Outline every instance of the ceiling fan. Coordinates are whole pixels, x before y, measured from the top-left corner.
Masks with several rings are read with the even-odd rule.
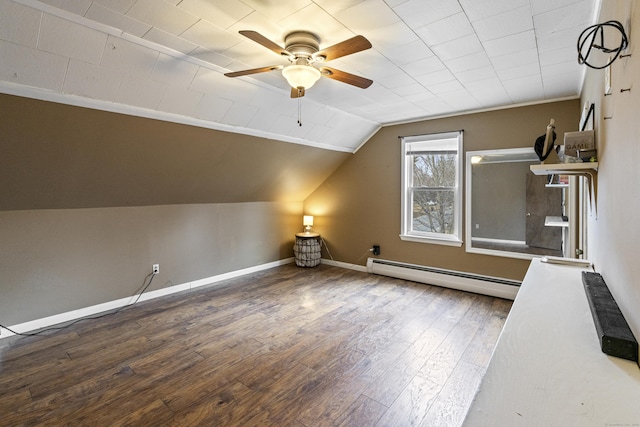
[[[284,57],[289,60],[290,65],[275,65],[233,72],[225,73],[226,77],[236,77],[282,69],[282,74],[291,86],[291,98],[299,98],[305,95],[305,90],[310,88],[313,84],[323,76],[362,88],[368,88],[374,81],[366,78],[325,66],[317,68],[312,64],[328,61],[371,48],[371,43],[364,37],[359,35],[321,50],[319,48],[319,39],[315,34],[304,31],[296,31],[289,34],[285,37],[285,44],[284,48],[255,31],[245,30],[238,33]]]

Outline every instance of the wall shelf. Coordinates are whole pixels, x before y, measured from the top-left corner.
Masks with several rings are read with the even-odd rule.
[[[557,227],[561,227],[565,228],[569,226],[569,222],[565,220],[560,216],[549,216],[545,217],[545,226]]]
[[[558,163],[544,164],[546,163],[531,165],[530,170],[536,175],[547,175],[554,174],[567,175],[582,176],[586,178],[588,182],[588,192],[591,206],[593,206],[593,212],[597,215],[596,203],[597,195],[597,180],[598,162],[580,162],[576,163]]]
[[[577,163],[565,163],[545,164],[531,165],[530,168],[534,174],[539,175],[559,174],[564,175],[580,175],[591,174],[589,175],[597,174],[598,166],[598,162],[579,162]]]

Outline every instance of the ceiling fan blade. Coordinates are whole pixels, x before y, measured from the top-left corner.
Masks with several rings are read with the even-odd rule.
[[[292,86],[291,91],[291,98],[299,98],[304,96],[305,94],[305,90],[303,87],[293,88]]]
[[[348,55],[371,48],[371,43],[363,36],[359,35],[321,50],[314,55],[316,57],[324,57],[326,61],[332,60],[341,57]]]
[[[244,36],[261,45],[271,50],[277,54],[283,56],[291,57],[292,55],[279,45],[259,33],[255,31],[249,30],[242,30],[238,32]]]
[[[325,67],[321,67],[320,70],[323,76],[346,83],[364,89],[369,87],[374,82],[371,80],[366,78],[342,71],[333,68]]]
[[[224,75],[228,77],[236,77],[253,74],[272,71],[284,68],[282,65],[274,65],[270,66],[252,69],[242,70],[241,71],[225,73]]]

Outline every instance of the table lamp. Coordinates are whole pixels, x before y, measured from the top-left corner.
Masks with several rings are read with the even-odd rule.
[[[310,233],[312,229],[313,223],[313,216],[309,215],[304,215],[303,218],[304,232],[306,233]]]

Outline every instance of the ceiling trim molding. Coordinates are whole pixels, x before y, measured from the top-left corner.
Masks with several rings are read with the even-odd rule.
[[[144,39],[108,25],[102,24],[84,17],[43,3],[37,0],[12,0],[15,2],[42,12],[83,26],[136,44],[142,46],[190,63],[222,73],[230,71],[224,68],[172,49],[154,42]]]
[[[357,153],[379,130],[384,126],[381,125],[377,127],[365,138],[363,140],[353,151],[353,154]]]
[[[85,108],[146,118],[209,129],[257,137],[308,146],[325,150],[354,153],[352,148],[320,143],[312,141],[259,130],[213,122],[155,110],[148,109],[72,95],[59,93],[12,83],[0,81],[0,93]]]
[[[427,116],[410,120],[384,123],[383,122],[382,127],[386,127],[398,125],[416,123],[418,122],[435,120],[453,117],[464,116],[468,115],[502,110],[523,107],[543,104],[580,99],[580,94],[575,96],[563,97],[551,99],[512,104],[502,106],[490,107],[486,108],[463,111],[451,114],[446,114],[434,116]]]

